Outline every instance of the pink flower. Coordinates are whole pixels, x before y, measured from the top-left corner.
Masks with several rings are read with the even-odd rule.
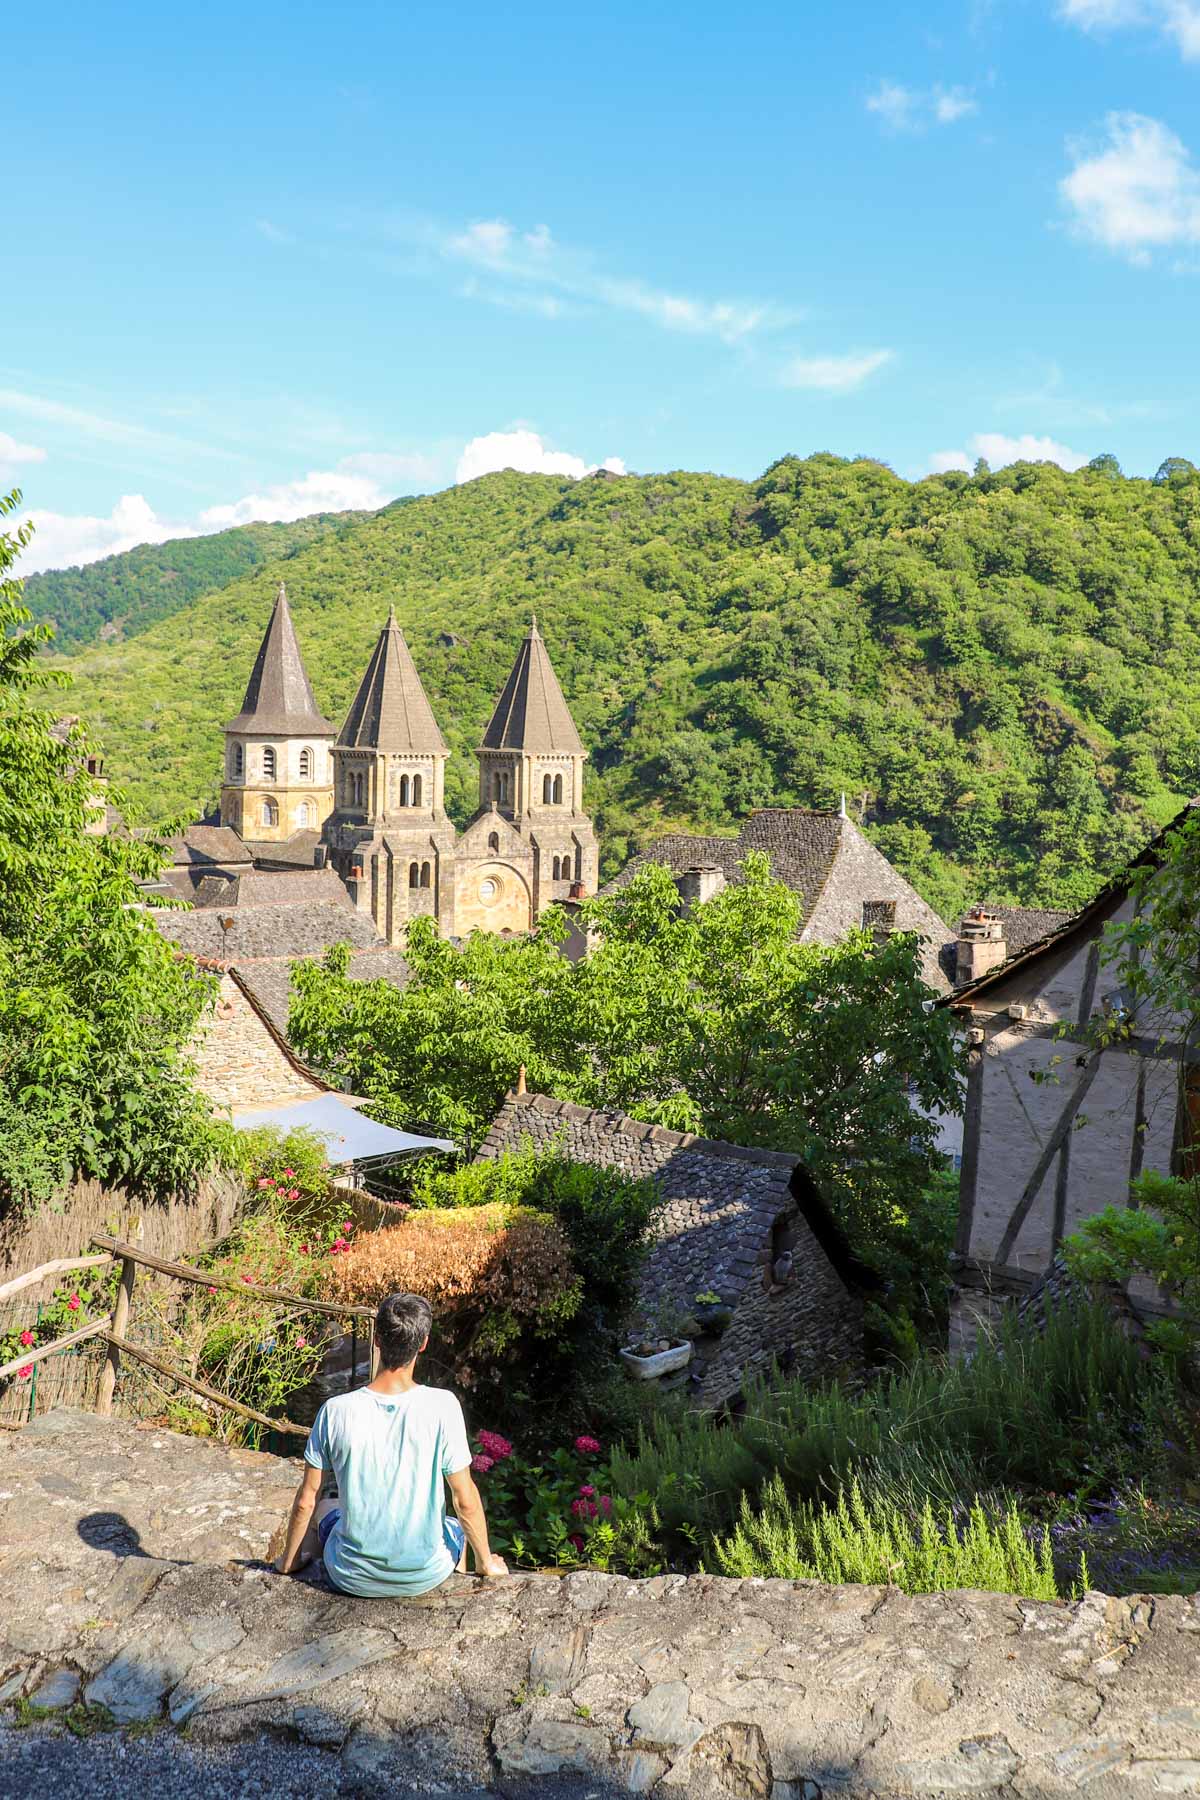
[[[21,1347],[31,1347],[35,1341],[33,1332],[27,1329],[20,1332],[19,1342]]]
[[[329,1251],[329,1255],[334,1255],[348,1251],[349,1244],[345,1237],[337,1237],[330,1246]]]
[[[599,1507],[606,1517],[612,1513],[612,1501],[610,1496],[606,1495],[601,1495],[599,1499]]]
[[[592,1501],[580,1496],[571,1503],[571,1511],[577,1518],[589,1520],[596,1518],[598,1509]]]
[[[347,1234],[353,1231],[354,1227],[354,1221],[346,1221],[340,1228],[343,1234]]]
[[[241,1278],[244,1284],[255,1285],[255,1278],[249,1275],[244,1274]]]
[[[478,1453],[472,1456],[471,1467],[474,1472],[482,1474],[488,1473],[495,1465],[495,1459],[485,1453]]]
[[[581,1496],[587,1499],[591,1499],[595,1497],[596,1492],[595,1487],[589,1484],[582,1484],[578,1491]]]
[[[257,1187],[260,1189],[264,1189],[272,1185],[273,1185],[271,1179],[267,1177],[258,1178]]]
[[[68,1309],[73,1311],[79,1309],[80,1301],[77,1293],[71,1296],[67,1303]]]
[[[33,1364],[28,1364],[18,1369],[18,1375],[20,1379],[28,1379],[32,1374],[33,1368]]]
[[[288,1167],[281,1172],[284,1179],[293,1179],[295,1175],[295,1171],[292,1168]]]
[[[300,1191],[298,1187],[293,1187],[287,1191],[289,1192],[287,1196],[290,1200],[294,1200],[299,1197]]]
[[[298,1349],[303,1349],[308,1347],[307,1340],[302,1337],[296,1339],[295,1347]]]
[[[574,1447],[579,1454],[588,1455],[599,1453],[602,1447],[600,1441],[593,1437],[585,1434],[577,1437],[574,1442]]]
[[[495,1461],[502,1461],[512,1456],[513,1450],[512,1443],[499,1434],[482,1429],[477,1435],[478,1441],[483,1451]]]

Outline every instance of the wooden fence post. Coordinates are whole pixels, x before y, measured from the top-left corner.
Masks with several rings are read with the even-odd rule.
[[[101,1416],[111,1416],[115,1385],[120,1364],[120,1346],[126,1335],[136,1271],[136,1262],[129,1256],[122,1258],[121,1277],[111,1321],[111,1338],[108,1345],[106,1362],[101,1372],[99,1392],[96,1411]],[[128,1235],[135,1241],[140,1241],[143,1235],[143,1227],[139,1219],[135,1233],[131,1230]]]

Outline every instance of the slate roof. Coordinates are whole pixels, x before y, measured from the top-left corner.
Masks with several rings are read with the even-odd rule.
[[[772,873],[803,897],[803,924],[811,917],[837,855],[845,818],[833,811],[788,808],[759,810],[751,815],[737,836],[700,835],[685,833],[668,834],[652,842],[599,891],[609,895],[628,885],[639,869],[651,863],[664,864],[676,875],[706,864],[720,868],[729,884],[742,880],[740,866],[749,851],[763,851],[770,857]]]
[[[246,989],[252,993],[259,1008],[270,1020],[279,1034],[286,1034],[292,993],[291,961],[307,959],[282,957],[277,959],[241,960],[231,966]],[[347,972],[349,979],[356,981],[383,979],[400,989],[406,984],[407,968],[402,951],[386,946],[352,951]]]
[[[314,854],[322,835],[320,829],[306,828],[294,832],[286,839],[270,841],[243,839],[243,843],[257,867],[269,866],[281,868],[310,867],[314,866]]]
[[[247,959],[274,958],[285,960],[323,953],[329,946],[346,941],[356,948],[370,948],[384,943],[369,917],[334,900],[319,900],[290,905],[213,905],[191,910],[157,909],[152,916],[162,935],[192,954],[236,965]]]
[[[319,711],[298,644],[283,583],[281,581],[270,620],[250,676],[240,712],[226,725],[225,730],[284,736],[331,736],[335,728]]]
[[[571,755],[586,755],[534,617],[482,740],[482,750]]]
[[[229,827],[201,824],[193,824],[182,834],[168,840],[172,855],[172,866],[178,868],[211,866],[248,867],[252,864],[252,855],[236,831]]]
[[[393,608],[382,630],[337,741],[340,747],[426,755],[449,755],[448,747],[435,718]]]

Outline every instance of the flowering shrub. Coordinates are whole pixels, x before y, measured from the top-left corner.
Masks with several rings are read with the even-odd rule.
[[[505,1437],[483,1429],[476,1434],[472,1465],[486,1509],[490,1541],[495,1549],[513,1561],[528,1566],[593,1566],[643,1574],[656,1573],[661,1565],[656,1545],[650,1540],[643,1507],[610,1494],[606,1465],[598,1460],[603,1446],[592,1436],[579,1436],[571,1448],[561,1447],[539,1461],[527,1460]]]
[[[435,1311],[434,1363],[443,1362],[458,1382],[469,1385],[488,1377],[495,1379],[537,1339],[553,1338],[576,1313],[581,1293],[565,1235],[551,1218],[527,1208],[488,1207],[420,1212],[396,1227],[364,1233],[323,1266],[320,1284],[323,1297],[352,1304],[373,1304],[398,1289],[423,1294]]]
[[[27,1323],[0,1335],[0,1364],[10,1361],[22,1350],[36,1348],[78,1329],[84,1324],[112,1310],[119,1271],[114,1267],[73,1271]],[[18,1369],[15,1376],[6,1379],[25,1383],[31,1379],[35,1365],[27,1364]]]

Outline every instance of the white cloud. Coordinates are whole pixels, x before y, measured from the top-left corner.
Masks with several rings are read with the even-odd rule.
[[[296,241],[292,233],[265,218],[260,218],[255,221],[255,227],[260,234],[270,242],[281,246],[292,245]]]
[[[198,536],[197,526],[160,518],[141,494],[122,496],[108,516],[68,515],[36,508],[29,515],[36,529],[34,539],[19,560],[19,575],[27,576],[44,569],[83,565],[146,543],[159,543],[171,538]]]
[[[1016,436],[992,432],[975,434],[970,441],[969,450],[953,449],[936,452],[930,459],[928,473],[942,473],[952,470],[972,471],[976,460],[981,457],[993,468],[1000,468],[1017,461],[1040,462],[1053,462],[1069,471],[1076,470],[1088,461],[1088,457],[1046,436],[1027,434]]]
[[[950,125],[976,112],[979,105],[969,90],[959,87],[947,89],[938,85],[928,90],[911,88],[884,78],[866,100],[866,109],[878,116],[889,129],[899,132],[924,130],[928,124]]]
[[[1143,265],[1150,261],[1153,251],[1169,246],[1200,243],[1200,177],[1183,142],[1161,122],[1137,113],[1110,113],[1106,120],[1107,142],[1089,153],[1085,146],[1073,146],[1074,166],[1060,184],[1060,192],[1078,234]]]
[[[1200,59],[1200,7],[1195,0],[1061,0],[1058,16],[1086,31],[1100,33],[1117,29],[1137,27],[1153,30],[1174,43],[1186,61]]]
[[[796,321],[796,313],[763,303],[727,300],[711,301],[658,288],[638,278],[611,274],[602,270],[588,254],[560,245],[544,223],[522,231],[503,218],[476,221],[459,231],[423,231],[416,234],[421,243],[431,243],[443,260],[465,263],[480,272],[460,289],[461,296],[556,318],[563,313],[562,298],[644,317],[664,329],[736,342],[762,329],[779,329]],[[412,236],[411,225],[396,228]]]
[[[489,473],[507,469],[530,473],[542,473],[579,479],[592,472],[595,466],[586,464],[582,458],[572,454],[548,449],[538,434],[527,428],[519,427],[507,432],[492,432],[469,440],[458,461],[454,480],[460,484]],[[625,465],[621,458],[609,457],[598,466],[619,474],[625,474]]]
[[[0,431],[0,486],[7,486],[17,474],[21,467],[33,463],[40,463],[46,460],[47,452],[43,448],[19,441],[7,433]]]
[[[857,388],[879,369],[893,359],[893,352],[887,348],[867,352],[806,358],[797,356],[786,364],[780,374],[780,385],[791,388],[812,389],[835,393],[849,392]]]
[[[232,502],[209,507],[200,513],[199,526],[202,532],[222,530],[256,521],[292,521],[315,513],[356,510],[376,510],[390,498],[372,476],[343,469],[333,471],[311,472],[293,482],[275,485]]]

